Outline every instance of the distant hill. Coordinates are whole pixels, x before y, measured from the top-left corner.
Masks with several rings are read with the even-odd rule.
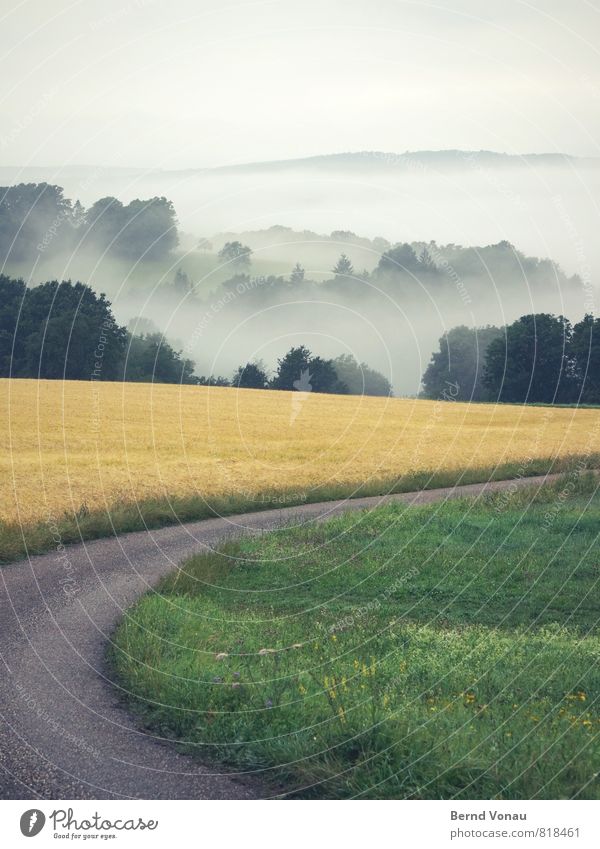
[[[94,165],[48,166],[0,166],[0,184],[12,184],[16,182],[52,182],[62,185],[77,181],[83,184],[107,181],[132,184],[186,177],[199,177],[266,172],[272,173],[295,170],[353,171],[367,169],[371,171],[410,171],[420,167],[439,172],[486,167],[501,168],[530,167],[600,167],[600,157],[579,157],[561,153],[551,153],[515,155],[491,151],[433,150],[429,151],[408,151],[401,153],[378,151],[345,152],[290,159],[233,164],[213,168],[165,169],[147,169],[128,167],[99,167]]]
[[[211,169],[209,173],[246,173],[252,171],[272,171],[298,169],[352,170],[356,169],[395,170],[411,170],[418,165],[440,171],[466,169],[479,166],[483,167],[580,166],[600,166],[600,158],[583,158],[561,153],[527,154],[517,155],[486,151],[440,150],[442,151],[417,151],[400,153],[377,151],[350,152],[284,160],[238,164]],[[193,173],[192,169],[184,173]]]

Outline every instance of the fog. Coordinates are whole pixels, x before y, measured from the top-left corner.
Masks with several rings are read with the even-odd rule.
[[[381,236],[392,242],[430,241],[468,245],[485,245],[507,240],[529,255],[552,258],[570,273],[581,273],[584,266],[593,274],[600,261],[600,242],[597,238],[600,194],[600,160],[550,156],[496,156],[458,152],[401,155],[377,153],[345,155],[217,169],[168,172],[102,168],[24,169],[0,168],[0,179],[3,183],[46,180],[63,186],[66,195],[80,200],[86,206],[104,195],[114,195],[124,202],[140,197],[164,195],[174,202],[182,231],[209,237],[223,231],[241,232],[279,225],[322,233],[346,229],[367,237]]]
[[[5,269],[36,283],[51,277],[81,279],[111,298],[117,319],[126,324],[134,315],[149,318],[197,364],[196,373],[230,375],[238,364],[260,358],[271,368],[291,345],[304,344],[323,357],[349,353],[386,374],[398,394],[416,394],[424,370],[441,334],[457,324],[501,326],[528,312],[563,313],[574,321],[595,307],[600,249],[597,233],[600,166],[596,161],[559,157],[515,157],[449,152],[411,155],[355,154],[200,171],[167,172],[92,168],[38,169],[0,169],[2,183],[44,180],[64,186],[65,195],[88,205],[107,194],[124,201],[163,195],[173,201],[180,226],[180,247],[162,262],[130,262],[75,249],[62,256],[39,256],[30,264],[7,263]],[[396,242],[431,243],[439,277],[430,279],[416,268],[399,271],[394,280],[371,275],[366,282],[359,276],[376,268],[384,250]],[[241,270],[216,258],[224,242],[236,239],[254,250],[245,279],[222,286]],[[331,285],[332,268],[342,251],[352,260],[355,276]],[[306,272],[302,287],[276,285],[272,276],[288,276],[298,261]],[[179,290],[172,284],[177,267],[188,277],[191,291]],[[479,249],[503,242],[515,247],[496,253]],[[554,264],[528,262],[527,257],[549,258]],[[447,245],[477,248],[470,253],[458,252]]]

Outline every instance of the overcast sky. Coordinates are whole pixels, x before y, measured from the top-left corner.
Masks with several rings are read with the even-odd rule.
[[[561,151],[581,155],[600,155],[600,3],[583,0],[439,0],[435,3],[394,0],[277,0],[270,2],[207,0],[90,0],[75,2],[40,0],[4,1],[0,15],[1,164],[36,165],[96,164],[168,168],[198,167],[354,150],[489,149],[511,152]]]

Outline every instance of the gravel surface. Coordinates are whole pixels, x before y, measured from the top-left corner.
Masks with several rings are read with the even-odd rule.
[[[0,798],[45,799],[173,798],[177,799],[258,798],[268,795],[259,778],[216,771],[177,751],[173,746],[137,726],[122,705],[105,663],[106,644],[124,610],[186,557],[240,533],[258,533],[284,524],[318,521],[347,510],[368,509],[390,501],[420,504],[549,481],[559,476],[540,477],[388,496],[322,503],[202,521],[88,542],[11,564],[0,570]]]

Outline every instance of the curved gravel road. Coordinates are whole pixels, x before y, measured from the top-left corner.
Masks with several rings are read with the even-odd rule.
[[[344,511],[371,508],[393,500],[412,505],[528,485],[540,485],[557,475],[346,501],[330,502],[208,520],[88,542],[5,566],[0,573],[0,799],[199,798],[261,798],[260,782],[210,770],[139,728],[119,702],[118,693],[109,680],[104,658],[107,641],[124,609],[186,557],[240,533],[257,533],[291,521],[303,523],[321,520]]]

